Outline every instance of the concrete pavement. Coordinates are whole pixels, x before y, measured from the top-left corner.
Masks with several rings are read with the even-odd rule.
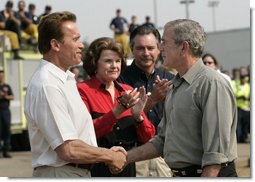
[[[31,157],[31,153],[29,152],[13,152],[11,153],[13,157],[11,159],[5,158],[0,158],[0,177],[2,177],[25,178],[30,177],[32,176]],[[251,177],[251,171],[249,166],[248,165],[248,161],[250,158],[250,144],[238,144],[238,159],[236,163],[237,168],[237,172],[240,178],[241,177]]]

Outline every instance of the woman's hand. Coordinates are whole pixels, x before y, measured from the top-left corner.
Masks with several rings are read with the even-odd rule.
[[[148,98],[147,94],[146,96],[146,91],[144,87],[145,86],[139,88],[139,99],[137,103],[132,107],[131,112],[134,118],[139,122],[140,120],[140,123],[143,119],[142,114],[143,111]]]
[[[133,89],[132,91],[130,90],[126,90],[120,98],[118,98],[118,100],[119,104],[125,108],[126,109],[133,107],[139,100],[139,94],[140,94],[137,90],[137,88]]]

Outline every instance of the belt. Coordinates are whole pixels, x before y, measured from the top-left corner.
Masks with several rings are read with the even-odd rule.
[[[171,168],[171,169],[173,173],[173,177],[188,177],[195,176],[193,177],[200,176],[201,176],[202,172],[202,170],[201,166],[195,165],[193,165],[188,167],[182,168]]]
[[[90,171],[92,168],[92,164],[81,164],[69,163],[65,165],[70,166],[77,168],[85,169]],[[39,167],[35,167],[34,170],[37,170]],[[40,167],[44,167],[45,166],[40,166]],[[46,165],[45,167],[47,167]]]
[[[174,177],[193,177],[191,176],[197,177],[201,176],[202,172],[202,170],[201,166],[197,165],[193,165],[183,168],[171,168]],[[234,161],[229,162],[223,163],[222,162],[221,167],[226,167],[230,165],[234,164]]]
[[[69,163],[65,165],[71,166],[77,168],[85,169],[90,170],[92,169],[92,164],[79,164],[73,163]]]
[[[226,167],[230,165],[233,165],[234,163],[234,161],[232,161],[230,162],[223,163],[222,162],[221,167]]]

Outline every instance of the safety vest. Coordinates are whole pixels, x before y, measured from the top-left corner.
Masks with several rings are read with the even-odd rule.
[[[232,86],[234,94],[236,98],[237,103],[237,107],[241,108],[248,107],[250,108],[250,83],[246,82],[245,82],[242,86],[240,80],[232,80]]]

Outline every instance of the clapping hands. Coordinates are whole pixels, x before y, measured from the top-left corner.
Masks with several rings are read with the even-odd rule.
[[[119,103],[126,109],[131,108],[131,112],[134,118],[138,121],[142,120],[141,119],[141,115],[144,109],[145,105],[147,101],[148,96],[146,95],[146,91],[144,87],[145,86],[141,87],[140,87],[138,91],[137,88],[136,88],[131,91],[132,90],[126,90],[123,94],[118,100]]]
[[[169,89],[169,86],[173,83],[167,79],[160,79],[160,78],[157,74],[157,77],[155,81],[153,86],[153,90],[151,94],[150,98],[156,102],[160,102],[164,101],[165,98]]]
[[[140,120],[139,119],[144,109],[145,105],[147,101],[148,96],[146,95],[146,91],[144,87],[145,86],[139,88],[139,97],[138,97],[139,99],[136,104],[132,107],[131,111],[133,116],[136,120]]]

